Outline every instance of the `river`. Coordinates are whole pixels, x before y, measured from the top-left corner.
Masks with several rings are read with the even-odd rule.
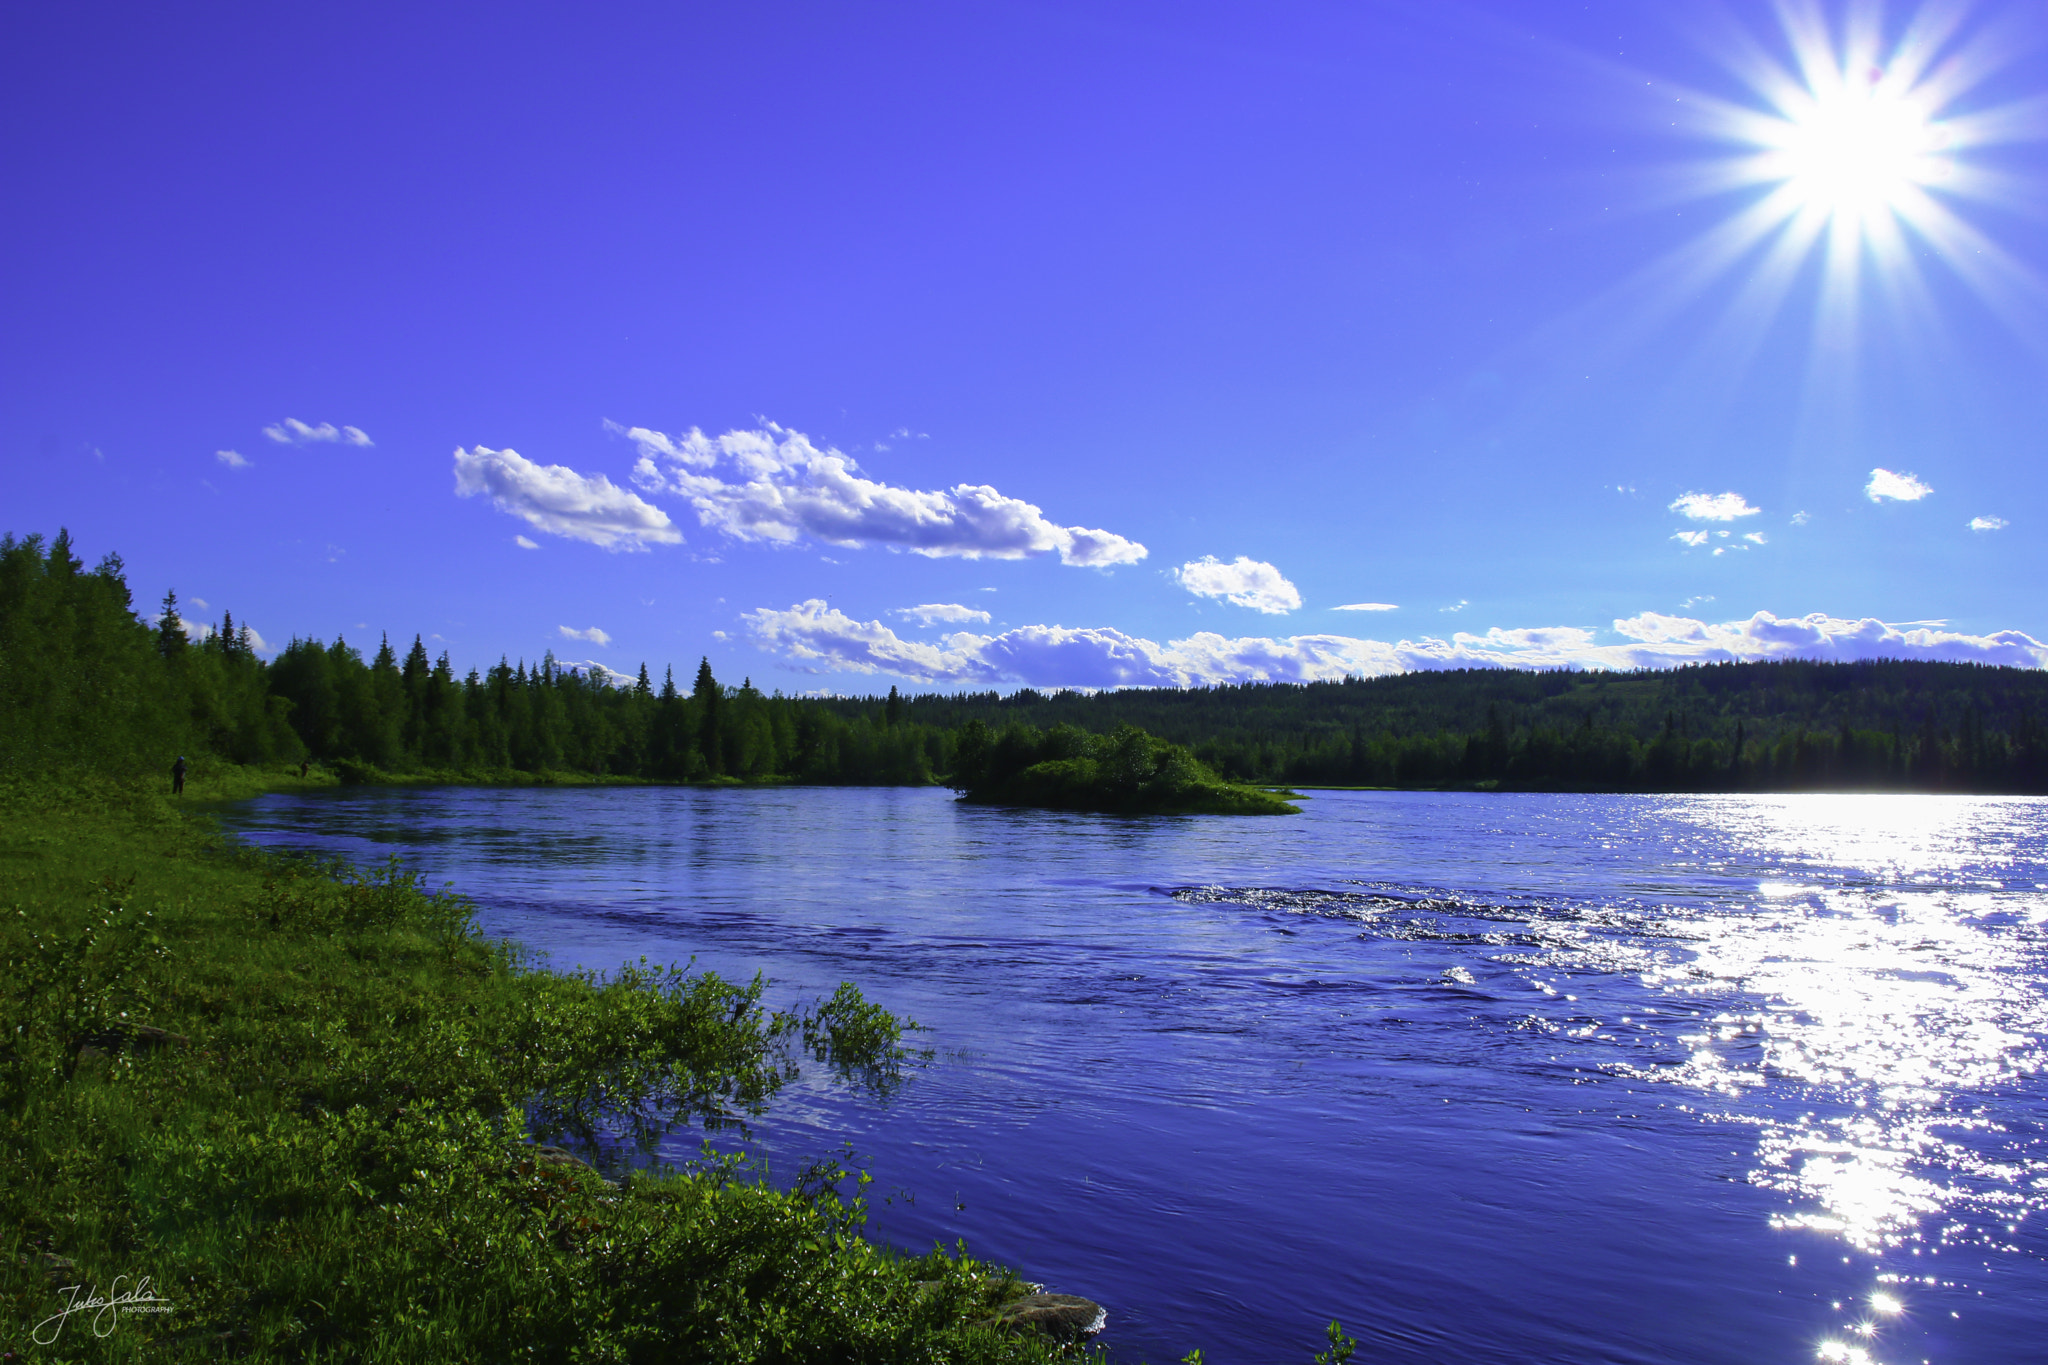
[[[967,807],[936,789],[363,789],[258,799],[232,809],[228,824],[253,842],[378,860],[394,852],[477,900],[485,928],[568,966],[608,967],[639,957],[771,980],[778,1003],[847,981],[921,1025],[934,1058],[886,1103],[806,1078],[755,1128],[755,1145],[783,1175],[849,1148],[870,1174],[871,1233],[912,1250],[953,1243],[1109,1307],[1107,1343],[1118,1361],[1306,1362],[1333,1316],[1358,1338],[1363,1362],[2015,1362],[2048,1356],[2048,1084],[2048,800],[1900,796],[1647,796],[1317,792],[1299,817],[1124,819]],[[701,1135],[679,1135],[668,1155],[686,1160]]]

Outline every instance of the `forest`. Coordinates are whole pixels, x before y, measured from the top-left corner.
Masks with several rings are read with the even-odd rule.
[[[1896,790],[2048,793],[2048,672],[1923,661],[1721,663],[1645,672],[1463,670],[1324,682],[1102,692],[939,693],[856,697],[792,697],[721,683],[701,660],[684,690],[665,666],[658,684],[645,664],[629,684],[543,658],[458,671],[415,636],[406,649],[295,637],[266,662],[229,612],[194,639],[171,592],[148,620],[138,614],[118,555],[86,568],[65,534],[0,538],[0,764],[12,769],[162,770],[180,752],[248,764],[314,761],[350,779],[525,780],[556,773],[657,781],[923,784],[956,779],[963,746],[1054,751],[1060,726],[1104,737],[1131,726],[1185,749],[1226,780],[1258,784],[1632,791]]]

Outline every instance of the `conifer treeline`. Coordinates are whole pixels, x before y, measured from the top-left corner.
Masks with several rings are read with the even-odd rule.
[[[1721,664],[1632,674],[1474,670],[1326,683],[1084,693],[936,694],[906,698],[791,698],[721,685],[704,662],[687,691],[646,671],[623,687],[544,658],[457,675],[446,654],[432,660],[417,637],[402,661],[386,641],[368,660],[348,643],[294,639],[267,665],[228,615],[198,643],[188,643],[173,594],[165,597],[153,626],[136,615],[117,555],[86,570],[65,535],[0,539],[0,765],[13,770],[72,766],[130,773],[160,769],[174,753],[213,753],[236,762],[321,761],[354,773],[565,771],[657,779],[916,784],[952,776],[963,727],[980,722],[975,741],[1029,748],[1060,724],[1103,735],[1129,724],[1186,747],[1229,780],[1265,783],[1695,791],[1845,789],[2048,792],[2048,672],[1927,662]]]
[[[159,770],[176,754],[210,753],[241,763],[320,761],[353,773],[561,771],[680,780],[718,779],[923,784],[951,766],[951,735],[900,722],[901,704],[847,717],[802,701],[719,684],[703,662],[687,695],[669,677],[656,689],[643,666],[637,683],[623,687],[557,664],[551,654],[535,665],[504,663],[457,679],[446,653],[432,662],[418,638],[402,663],[386,640],[369,660],[345,641],[293,640],[267,665],[229,613],[197,643],[189,643],[175,594],[165,595],[154,626],[136,616],[118,555],[86,571],[63,532],[56,539],[0,537],[0,765],[11,770],[78,768],[125,772]]]
[[[1022,692],[919,696],[906,705],[908,719],[945,728],[978,719],[992,726],[1075,724],[1100,733],[1128,723],[1190,748],[1198,759],[1233,781],[1291,784],[1425,787],[1482,783],[1529,789],[1704,791],[1839,789],[2048,793],[2048,672],[1947,662],[1878,660],[1849,663],[1795,661],[1710,664],[1633,673],[1475,669],[1314,683],[1133,690],[1095,694]]]

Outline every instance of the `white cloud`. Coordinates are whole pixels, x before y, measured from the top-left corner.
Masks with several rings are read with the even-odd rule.
[[[612,687],[625,687],[634,685],[638,680],[634,675],[623,673],[595,660],[572,661],[558,660],[557,667],[563,671],[580,674],[595,681],[600,681]]]
[[[1397,604],[1376,603],[1355,603],[1336,606],[1329,609],[1340,611],[1356,611],[1379,612],[1399,610]]]
[[[1972,519],[1968,524],[1968,529],[1977,532],[1997,531],[2008,528],[2009,522],[2003,518],[1995,516],[1979,516]]]
[[[1600,643],[1600,632],[1583,626],[1521,629],[1387,642],[1324,634],[1234,639],[1206,632],[1162,644],[1108,628],[1022,627],[991,636],[960,631],[935,644],[903,640],[879,621],[859,622],[815,598],[782,611],[759,609],[743,615],[756,644],[814,672],[886,673],[926,683],[1092,688],[1211,685],[1249,681],[1299,682],[1469,667],[1626,669],[1671,667],[1692,663],[1800,658],[1839,661],[1882,658],[1933,659],[2048,668],[2048,645],[2014,630],[1983,636],[1813,614],[1784,620],[1762,611],[1748,619],[1717,624],[1651,612],[1611,623],[1618,642]]]
[[[225,466],[232,469],[242,469],[250,466],[251,462],[237,451],[232,449],[216,450],[216,459]]]
[[[1808,512],[1801,510],[1794,513],[1790,520],[1790,524],[1796,526],[1803,526],[1810,522],[1811,516]]]
[[[266,437],[279,444],[302,445],[316,443],[337,443],[360,447],[372,446],[373,442],[361,428],[348,425],[338,427],[329,421],[315,426],[307,424],[295,418],[287,418],[282,422],[266,426],[261,430]]]
[[[1205,556],[1200,560],[1185,563],[1170,575],[1183,587],[1195,595],[1210,598],[1223,598],[1233,604],[1269,614],[1285,614],[1303,605],[1300,592],[1274,565],[1241,556],[1226,565],[1213,556]]]
[[[1698,547],[1703,545],[1708,541],[1710,532],[1704,530],[1688,531],[1682,530],[1675,533],[1672,538],[1690,547]]]
[[[188,599],[191,605],[202,610],[210,609],[210,604],[204,599],[195,597]]]
[[[956,604],[926,604],[908,608],[894,609],[890,613],[927,627],[939,623],[950,624],[987,623],[992,619],[990,612]]]
[[[540,466],[509,449],[495,451],[478,445],[472,452],[458,448],[454,456],[457,493],[463,496],[487,495],[500,510],[518,516],[542,531],[612,549],[644,549],[647,543],[680,543],[682,538],[666,513],[627,490],[615,486],[602,474],[587,476],[561,465]]]
[[[1733,492],[1711,495],[1695,492],[1688,492],[1672,502],[1668,510],[1677,511],[1691,520],[1725,522],[1758,514],[1762,509],[1748,504],[1742,496]]]
[[[1744,534],[1743,539],[1757,545],[1763,545],[1767,543],[1767,538],[1765,533],[1761,532],[1753,532]]]
[[[557,628],[565,638],[573,639],[595,644],[607,648],[611,643],[612,639],[607,632],[596,626],[581,630],[562,625]]]
[[[514,537],[514,542],[518,547],[528,550],[536,550],[541,547],[525,535],[521,534]]]
[[[794,543],[806,537],[838,546],[894,545],[925,556],[1014,559],[1056,551],[1063,563],[1097,568],[1136,562],[1148,553],[1144,546],[1108,531],[1056,525],[1035,506],[985,485],[960,484],[943,491],[915,491],[864,478],[852,458],[831,447],[819,449],[805,435],[768,422],[759,430],[730,431],[714,439],[694,428],[675,438],[655,430],[606,424],[635,442],[640,455],[634,478],[642,487],[687,497],[703,525],[740,540]]]
[[[1874,468],[1863,491],[1872,503],[1886,500],[1917,501],[1931,494],[1934,490],[1911,473],[1900,474],[1881,468]]]
[[[1460,612],[1470,605],[1468,599],[1462,599],[1456,603],[1439,608],[1439,611],[1443,613],[1455,613]]]

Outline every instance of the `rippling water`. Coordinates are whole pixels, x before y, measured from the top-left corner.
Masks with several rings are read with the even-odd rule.
[[[2041,1325],[2048,1312],[2048,1097],[2040,1073],[2048,1030],[2048,802],[1944,797],[1684,797],[1317,793],[1301,818],[1122,820],[962,807],[938,790],[366,790],[250,802],[230,818],[252,840],[376,858],[395,850],[479,900],[488,929],[592,968],[641,956],[772,978],[782,995],[823,992],[843,978],[926,1025],[937,1060],[886,1106],[806,1081],[756,1131],[775,1169],[788,1174],[849,1144],[870,1172],[874,1232],[913,1249],[953,1241],[1107,1305],[1117,1358],[1168,1363],[1199,1344],[1213,1363],[1305,1360],[1337,1316],[1373,1362],[2003,1362],[2048,1358]]]

